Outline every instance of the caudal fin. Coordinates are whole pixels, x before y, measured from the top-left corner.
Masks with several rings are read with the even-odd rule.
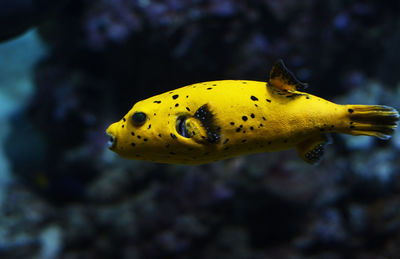
[[[400,117],[398,111],[392,107],[380,105],[347,105],[350,122],[348,134],[357,135],[361,135],[374,136],[385,140],[390,138],[397,126]]]

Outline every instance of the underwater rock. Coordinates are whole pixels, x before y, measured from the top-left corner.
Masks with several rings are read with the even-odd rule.
[[[41,23],[48,19],[63,7],[69,0],[15,0],[11,1],[0,1],[0,42],[8,40],[23,33],[32,27]]]

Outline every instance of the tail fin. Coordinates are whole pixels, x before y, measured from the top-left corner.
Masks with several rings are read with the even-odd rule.
[[[380,105],[347,105],[349,116],[350,121],[349,132],[347,133],[354,135],[361,135],[374,136],[385,140],[390,138],[397,126],[400,117],[398,111],[392,107]]]

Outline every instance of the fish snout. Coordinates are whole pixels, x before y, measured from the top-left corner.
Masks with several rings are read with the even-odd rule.
[[[115,149],[117,141],[117,137],[116,136],[112,131],[112,124],[106,131],[106,133],[109,138],[107,143],[107,147],[111,150]]]
[[[115,147],[116,143],[116,139],[112,134],[108,133],[107,134],[109,137],[109,139],[107,143],[107,147],[112,150]]]

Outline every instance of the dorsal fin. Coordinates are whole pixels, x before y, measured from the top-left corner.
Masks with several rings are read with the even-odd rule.
[[[279,90],[294,91],[303,91],[307,88],[307,84],[301,82],[295,77],[291,71],[289,71],[281,59],[277,60],[279,61],[276,61],[272,68],[270,72],[269,85]]]

